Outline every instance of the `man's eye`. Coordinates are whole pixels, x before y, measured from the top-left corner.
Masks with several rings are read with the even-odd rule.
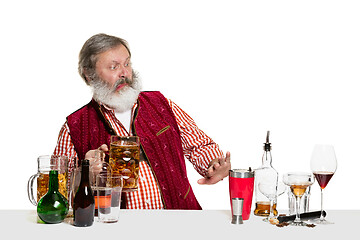
[[[116,70],[117,68],[117,66],[113,65],[114,66],[110,66],[111,71],[112,70]]]

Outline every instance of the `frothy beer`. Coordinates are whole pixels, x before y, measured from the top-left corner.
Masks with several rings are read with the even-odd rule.
[[[123,191],[126,192],[136,191],[138,187],[139,167],[139,143],[137,137],[127,137],[130,138],[136,138],[136,141],[127,140],[129,141],[120,140],[111,142],[110,147],[110,163],[113,173],[122,175],[123,179]]]

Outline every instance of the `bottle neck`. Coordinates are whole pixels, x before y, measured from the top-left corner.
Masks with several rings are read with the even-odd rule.
[[[262,161],[262,166],[265,167],[272,167],[272,160],[271,151],[265,150],[263,154]]]
[[[58,171],[56,170],[51,170],[49,174],[49,192],[59,191],[58,190]]]
[[[88,186],[89,184],[89,164],[83,162],[81,172],[81,178],[80,185],[84,185]]]

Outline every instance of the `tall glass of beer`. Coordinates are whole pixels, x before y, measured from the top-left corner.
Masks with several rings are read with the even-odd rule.
[[[139,137],[135,136],[111,136],[110,151],[110,157],[109,161],[113,174],[118,174],[122,175],[123,179],[123,191],[128,192],[137,191],[138,187],[139,169],[139,162],[140,142]]]

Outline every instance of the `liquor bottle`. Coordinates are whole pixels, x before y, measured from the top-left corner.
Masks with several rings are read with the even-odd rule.
[[[260,192],[259,188],[258,183],[270,181],[268,180],[278,181],[278,174],[276,170],[272,167],[271,144],[269,141],[269,136],[271,132],[267,131],[266,144],[265,142],[263,147],[264,151],[262,159],[262,163],[261,167],[255,170],[255,207],[254,214],[258,216],[268,216],[270,213],[270,203],[269,199]],[[277,214],[276,205],[277,201],[275,197],[273,208],[273,212],[276,217]]]
[[[64,220],[68,213],[69,207],[67,199],[59,192],[58,175],[58,170],[51,170],[49,173],[49,186],[48,191],[39,201],[37,207],[37,213],[39,217],[43,222],[48,223],[59,223]]]
[[[74,198],[73,210],[74,218],[74,225],[80,227],[85,227],[93,225],[95,210],[95,204],[93,192],[90,185],[89,176],[89,160],[82,160],[81,177],[80,184]]]

